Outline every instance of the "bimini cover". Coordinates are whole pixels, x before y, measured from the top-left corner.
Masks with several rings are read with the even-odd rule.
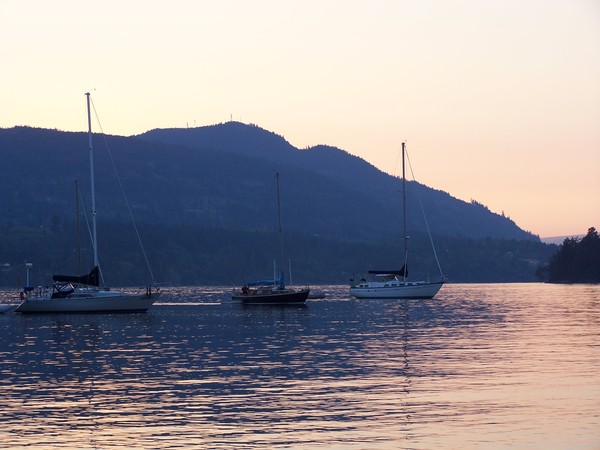
[[[99,267],[95,266],[89,274],[85,275],[78,276],[64,275],[53,275],[53,280],[56,282],[74,283],[99,287]]]
[[[275,285],[284,286],[284,274],[282,273],[279,280],[270,279],[266,280],[261,280],[251,281],[247,283],[247,286],[273,286]]]
[[[406,265],[399,270],[369,270],[368,273],[374,275],[396,275],[406,277],[408,276],[408,271]]]

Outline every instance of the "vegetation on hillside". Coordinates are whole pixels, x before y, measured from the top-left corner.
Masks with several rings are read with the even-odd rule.
[[[274,171],[281,173],[281,204],[285,230],[330,237],[334,239],[363,239],[369,243],[390,230],[398,230],[401,224],[401,180],[381,172],[366,162],[341,150],[323,147],[300,151],[272,133],[242,124],[207,127],[193,140],[187,139],[178,144],[112,136],[95,138],[94,160],[98,217],[116,221],[128,215],[121,191],[122,187],[138,222],[145,222],[245,230],[267,230],[276,221]],[[74,181],[79,178],[81,195],[87,208],[90,203],[88,139],[85,134],[26,128],[0,129],[0,192],[4,193],[0,207],[0,218],[20,227],[51,227],[74,219]],[[477,239],[489,237],[511,240],[539,240],[536,236],[521,229],[510,219],[494,213],[479,203],[470,203],[454,198],[448,193],[412,181],[407,184],[407,224],[410,234],[425,229],[421,211],[423,205],[433,235],[459,236]],[[195,137],[194,130],[179,130],[183,137]],[[112,160],[118,169],[120,184],[116,178]],[[111,149],[112,161],[108,154],[107,147]]]
[[[540,268],[537,272],[538,278],[553,283],[600,283],[600,237],[595,227],[590,227],[586,236],[580,239],[574,238],[566,238],[559,249],[553,256],[550,261],[549,265]]]
[[[185,225],[143,224],[138,225],[152,271],[157,282],[169,285],[240,285],[252,279],[270,277],[273,272],[273,258],[279,255],[276,232],[246,231]],[[388,235],[374,241],[336,239],[296,232],[285,232],[285,243],[285,266],[286,278],[291,263],[294,283],[301,285],[332,284],[345,284],[352,275],[365,275],[368,270],[400,268],[401,242],[398,236]],[[480,240],[454,237],[434,240],[442,268],[450,282],[535,282],[535,269],[548,262],[557,247],[538,242],[495,239]],[[69,274],[88,273],[92,265],[89,239],[82,239],[81,265],[78,261],[77,241],[73,226],[49,228],[19,228],[0,225],[0,287],[15,287],[25,284],[25,261],[33,263],[31,284],[50,284],[53,273]],[[111,286],[143,286],[153,281],[130,224],[99,221],[99,255],[105,282]],[[439,272],[426,235],[412,235],[409,244],[409,274],[414,279],[437,279]]]
[[[172,285],[238,285],[254,278],[263,278],[273,273],[273,257],[279,253],[273,231],[277,218],[274,172],[282,173],[281,206],[288,253],[296,284],[340,284],[371,269],[400,268],[402,210],[401,179],[383,173],[361,159],[333,147],[319,146],[301,151],[273,133],[237,122],[196,129],[168,130],[139,137],[95,136],[94,161],[99,224],[100,259],[106,283],[112,286],[144,285],[152,280],[132,231],[121,190],[127,192],[127,202],[138,224],[156,281]],[[87,273],[91,266],[90,244],[83,244],[81,267],[76,261],[76,201],[74,181],[80,179],[82,223],[90,202],[88,137],[84,134],[22,127],[0,130],[0,191],[4,193],[0,207],[0,286],[24,285],[24,261],[33,262],[32,284],[50,283],[52,273]],[[548,262],[556,247],[540,243],[539,238],[519,228],[510,218],[494,213],[476,201],[468,203],[414,181],[407,182],[407,229],[409,236],[409,271],[414,280],[439,277],[421,210],[423,204],[444,273],[451,282],[494,282],[535,281],[534,269]]]

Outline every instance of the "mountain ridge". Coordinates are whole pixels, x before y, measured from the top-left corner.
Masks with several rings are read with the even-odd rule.
[[[398,178],[381,171],[366,161],[343,150],[333,146],[323,144],[300,150],[294,147],[283,137],[254,125],[246,125],[239,122],[226,122],[221,124],[189,129],[181,128],[154,129],[135,137],[148,140],[187,146],[191,148],[205,148],[210,145],[213,150],[244,155],[248,154],[240,149],[250,149],[273,164],[284,163],[325,176],[357,192],[356,183],[368,187],[372,203],[393,197],[390,193],[399,192]],[[434,234],[462,235],[466,237],[488,237],[480,231],[495,227],[497,232],[488,234],[492,237],[538,240],[540,238],[520,228],[510,219],[490,211],[483,205],[477,202],[468,203],[453,197],[447,192],[428,187],[415,181],[408,181],[407,194],[412,189],[425,204],[426,213]],[[444,224],[443,215],[452,212],[454,220],[461,223],[452,230],[444,232],[441,226],[435,224]],[[251,134],[250,145],[246,148],[244,142],[232,138],[241,134],[243,129],[245,139]],[[419,208],[409,205],[410,217],[415,217]],[[450,202],[454,205],[440,212],[439,207]],[[260,144],[273,146],[265,150]],[[226,133],[230,128],[236,131],[231,134]],[[398,201],[393,201],[392,205],[398,208]],[[227,139],[220,139],[225,135]]]
[[[134,250],[135,236],[124,239],[123,225],[130,220],[121,192],[121,185],[139,229],[153,248],[147,252],[165,278],[177,284],[245,281],[249,276],[263,277],[271,272],[276,245],[272,238],[277,222],[274,172],[280,172],[282,216],[286,245],[299,278],[310,282],[344,282],[354,273],[384,266],[395,267],[401,250],[401,180],[340,149],[325,145],[298,150],[282,137],[254,126],[235,123],[204,128],[187,133],[186,129],[159,131],[131,137],[93,134],[100,252],[109,278],[119,285],[141,284],[140,263]],[[0,208],[0,263],[12,264],[33,258],[36,266],[55,273],[73,271],[66,264],[73,256],[75,211],[74,179],[78,179],[85,208],[90,204],[88,134],[26,127],[0,128],[0,192],[4,193]],[[442,265],[451,281],[534,281],[534,265],[546,262],[555,248],[541,243],[538,237],[519,228],[512,220],[489,211],[483,204],[455,199],[450,194],[408,180],[408,218],[413,274],[434,266],[421,208],[422,201]],[[1,272],[0,283],[8,283],[10,272]]]
[[[269,196],[274,172],[282,172],[282,200],[288,215],[291,229],[305,229],[311,232],[370,239],[382,233],[398,233],[400,214],[400,179],[385,173],[359,158],[335,147],[322,145],[303,150],[296,149],[282,137],[253,125],[233,122],[201,128],[153,130],[134,137],[95,135],[95,149],[105,145],[111,149],[129,199],[144,220],[193,223],[231,228],[241,227],[266,228],[258,210],[261,199]],[[36,215],[50,213],[44,205],[55,204],[54,213],[65,214],[71,200],[66,186],[76,178],[88,179],[87,138],[85,133],[17,127],[0,130],[0,155],[6,163],[0,170],[0,187],[14,194],[0,208],[8,216],[22,216],[22,207],[37,208]],[[419,202],[423,202],[432,234],[481,238],[540,240],[535,236],[519,228],[512,220],[492,212],[477,202],[468,203],[453,197],[448,193],[425,186],[410,180],[407,185],[409,233],[424,229]],[[95,150],[96,177],[101,184],[98,189],[99,205],[112,205],[121,196],[110,158]],[[42,203],[35,192],[44,192],[45,196]],[[118,216],[117,212],[108,209],[109,216]],[[82,190],[88,189],[83,181]]]

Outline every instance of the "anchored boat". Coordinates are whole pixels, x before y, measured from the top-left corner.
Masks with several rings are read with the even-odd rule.
[[[29,270],[32,263],[28,263],[27,287],[21,292],[20,296],[22,301],[14,311],[22,313],[84,312],[133,312],[146,311],[160,294],[159,290],[152,290],[151,286],[138,293],[130,293],[99,286],[101,275],[98,255],[96,221],[95,191],[91,119],[90,106],[90,94],[86,94],[91,183],[92,205],[92,241],[94,266],[89,274],[83,275],[54,275],[52,287],[41,287],[34,288],[29,285]]]

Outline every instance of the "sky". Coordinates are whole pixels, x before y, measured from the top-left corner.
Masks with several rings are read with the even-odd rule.
[[[600,0],[174,0],[164,1],[0,0],[0,128],[22,125],[71,131],[85,131],[85,92],[90,91],[105,133],[129,137],[156,128],[204,126],[234,120],[254,124],[281,135],[298,149],[323,144],[337,147],[364,159],[385,172],[397,175],[401,142],[406,142],[417,181],[466,201],[475,200],[515,221],[521,228],[543,237],[584,234],[593,226],[600,229]]]

